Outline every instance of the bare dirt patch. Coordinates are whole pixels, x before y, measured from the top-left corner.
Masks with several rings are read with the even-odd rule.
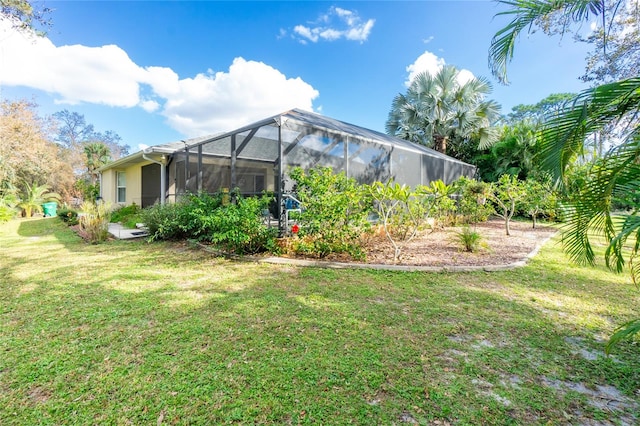
[[[471,227],[482,236],[486,247],[475,253],[465,252],[456,238],[456,234],[462,231],[462,227],[454,227],[425,232],[403,246],[401,256],[397,264],[416,266],[479,266],[506,265],[523,260],[540,244],[555,234],[557,229],[547,226],[538,226],[533,230],[531,222],[511,222],[511,236],[506,235],[503,220],[491,220]],[[373,235],[366,243],[366,263],[375,264],[393,264],[393,246],[384,235]]]

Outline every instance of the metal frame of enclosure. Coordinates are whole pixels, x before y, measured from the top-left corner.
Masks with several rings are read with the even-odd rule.
[[[174,193],[166,195],[178,198],[181,194],[202,192],[213,193],[236,188],[244,195],[260,194],[265,191],[273,192],[277,200],[278,211],[274,212],[279,219],[280,231],[284,230],[285,216],[284,197],[293,190],[293,183],[286,172],[297,166],[307,170],[318,166],[330,166],[337,172],[342,172],[361,183],[384,182],[391,178],[399,183],[411,186],[424,185],[439,179],[448,184],[463,175],[473,178],[475,167],[428,148],[374,131],[305,111],[295,109],[230,132],[214,136],[185,146],[174,153],[168,166],[168,178],[167,187],[174,189]]]

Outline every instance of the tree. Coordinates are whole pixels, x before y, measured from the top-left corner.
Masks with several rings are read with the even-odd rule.
[[[510,236],[510,221],[515,213],[517,205],[526,195],[524,184],[515,176],[505,174],[500,177],[498,181],[491,185],[490,198],[497,206],[495,211],[497,215],[504,219],[506,236]]]
[[[405,94],[399,94],[394,98],[386,125],[387,134],[432,147],[442,153],[447,153],[448,143],[475,140],[480,148],[485,148],[497,141],[498,132],[492,125],[498,117],[499,107],[494,101],[486,101],[484,97],[491,92],[491,84],[485,78],[473,78],[465,82],[460,81],[459,71],[454,67],[449,65],[441,68],[435,76],[425,72],[418,75],[413,81]]]
[[[46,34],[44,30],[37,30],[37,26],[45,29],[51,26],[51,22],[48,17],[51,12],[50,8],[33,6],[32,2],[25,0],[0,0],[0,18],[7,20],[11,24],[12,28],[22,32],[34,32],[38,35],[42,36]]]
[[[572,101],[575,96],[575,93],[557,93],[549,95],[534,105],[528,105],[520,104],[513,107],[511,112],[503,118],[509,124],[515,124],[526,121],[534,125],[539,125],[548,117],[553,115],[562,109],[566,103]]]
[[[111,161],[111,154],[109,148],[104,143],[98,142],[91,143],[84,144],[84,151],[86,158],[86,163],[87,171],[93,185],[97,182],[98,175],[97,171],[98,169]]]
[[[54,137],[60,147],[60,156],[73,170],[76,176],[76,181],[74,187],[76,191],[76,196],[93,199],[99,191],[99,187],[97,183],[97,169],[109,161],[117,159],[129,153],[129,145],[121,145],[121,138],[115,131],[96,132],[94,126],[86,122],[84,115],[64,109],[54,114],[53,117],[57,125],[57,131]]]
[[[569,165],[583,152],[586,138],[609,126],[624,122],[624,128],[618,145],[611,149],[592,166],[592,174],[568,208],[568,229],[563,238],[566,250],[576,262],[594,264],[595,256],[590,240],[590,233],[594,231],[604,235],[609,243],[605,256],[607,265],[618,272],[628,267],[634,281],[640,280],[640,265],[637,261],[640,249],[640,205],[636,205],[634,211],[622,219],[611,214],[611,201],[625,193],[638,193],[640,189],[640,122],[637,117],[640,112],[640,77],[635,76],[592,88],[581,93],[554,117],[546,122],[541,134],[541,147],[545,165],[561,182]],[[492,70],[501,80],[506,81],[506,65],[512,57],[516,38],[524,28],[530,28],[543,18],[557,12],[569,22],[580,21],[593,15],[602,18],[601,25],[605,32],[615,17],[606,15],[603,1],[569,0],[544,1],[539,0],[502,1],[513,8],[498,15],[511,15],[515,18],[494,36],[489,53]],[[640,331],[640,318],[624,325],[612,336],[606,350],[611,350],[611,345]],[[629,239],[633,242],[626,256],[623,248]],[[619,0],[617,4],[627,4]]]
[[[583,81],[597,83],[608,83],[618,80],[640,75],[640,8],[637,1],[611,1],[605,3],[605,12],[610,18],[607,27],[600,26],[586,37],[576,35],[577,40],[592,44],[594,48],[587,56],[587,63],[584,75],[580,77]]]
[[[542,181],[534,179],[527,179],[524,183],[524,187],[526,195],[522,201],[524,211],[532,218],[532,226],[535,230],[537,223],[537,217],[541,214],[552,214],[556,208],[557,202],[557,196],[549,181]]]
[[[523,121],[511,126],[504,126],[502,130],[502,135],[499,142],[492,146],[487,153],[477,156],[472,162],[479,166],[479,171],[483,180],[490,182],[497,181],[500,176],[504,174],[514,175],[520,179],[524,180],[531,174],[535,174],[538,167],[536,157],[538,149],[536,134],[536,126],[527,121]]]
[[[68,194],[73,184],[73,174],[67,164],[61,160],[58,146],[50,140],[48,136],[51,132],[51,122],[38,116],[36,104],[25,100],[11,102],[5,101],[0,104],[0,196],[5,191],[11,188],[21,187],[25,184],[44,183],[51,186],[57,193]]]

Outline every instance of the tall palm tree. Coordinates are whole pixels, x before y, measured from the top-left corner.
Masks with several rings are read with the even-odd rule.
[[[485,101],[484,97],[491,93],[491,84],[484,78],[473,78],[466,82],[460,83],[459,72],[454,66],[443,66],[435,76],[425,71],[414,78],[405,95],[399,94],[394,98],[386,125],[387,134],[431,147],[446,154],[448,143],[453,140],[477,140],[480,148],[487,148],[498,140],[499,131],[492,126],[499,113],[499,105],[493,101]]]
[[[597,231],[605,236],[609,242],[605,255],[608,266],[618,271],[628,267],[635,282],[640,281],[640,217],[638,213],[640,205],[636,205],[633,213],[621,220],[611,214],[611,201],[624,194],[637,194],[640,189],[640,76],[594,87],[579,94],[574,100],[546,122],[540,134],[541,153],[543,162],[561,181],[567,168],[583,150],[587,138],[609,126],[625,126],[619,143],[595,163],[590,177],[570,207],[568,219],[568,228],[563,237],[566,251],[575,260],[582,263],[594,264],[595,257],[589,237],[591,231]],[[560,13],[569,22],[581,21],[592,15],[601,18],[603,27],[607,29],[607,19],[612,20],[613,16],[605,16],[604,0],[509,0],[500,2],[512,8],[498,15],[514,15],[513,20],[493,37],[489,53],[489,61],[494,75],[506,82],[506,66],[512,57],[516,38],[521,32],[554,13]],[[624,325],[612,336],[607,349],[621,339],[640,332],[640,318]],[[628,240],[632,241],[631,247],[625,259],[623,247]],[[623,4],[624,0],[618,0],[615,9]]]
[[[92,142],[86,144],[84,147],[84,151],[86,158],[86,167],[91,179],[92,184],[95,184],[97,180],[97,171],[98,169],[111,161],[111,153],[109,148],[102,142]]]

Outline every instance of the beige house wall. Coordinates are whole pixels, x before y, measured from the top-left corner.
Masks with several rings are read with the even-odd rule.
[[[134,203],[140,206],[142,203],[141,189],[142,181],[141,175],[142,167],[153,163],[145,161],[128,167],[105,170],[102,174],[101,191],[101,195],[104,201],[116,205],[130,205]],[[126,201],[123,203],[117,203],[117,172],[125,172]]]

